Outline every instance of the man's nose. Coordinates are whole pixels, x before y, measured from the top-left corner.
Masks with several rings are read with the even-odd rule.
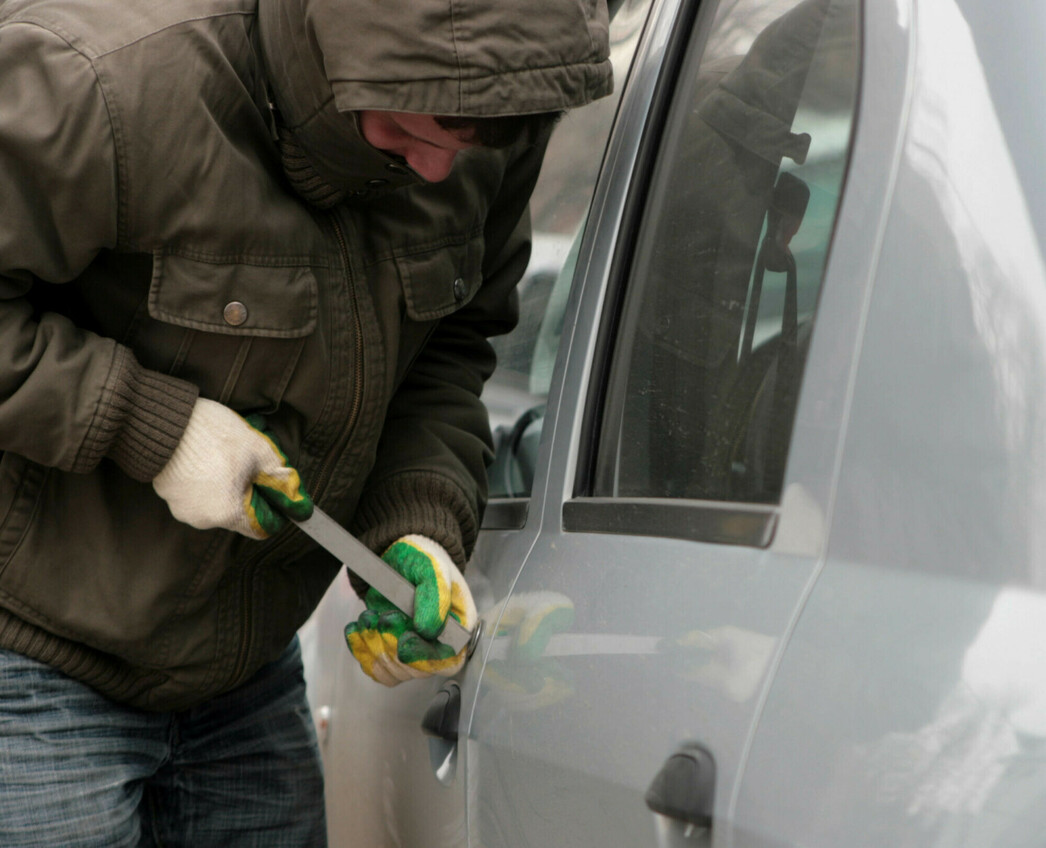
[[[406,158],[408,164],[419,176],[430,182],[438,182],[443,180],[450,174],[456,155],[457,151],[426,146],[417,148],[407,153]]]

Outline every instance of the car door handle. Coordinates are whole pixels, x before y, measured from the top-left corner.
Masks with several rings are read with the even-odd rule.
[[[710,828],[712,821],[715,781],[715,762],[709,751],[698,743],[691,742],[685,744],[669,757],[653,780],[645,796],[646,805],[655,813],[684,824],[684,837],[690,837],[694,830]]]
[[[445,684],[432,699],[423,715],[421,726],[424,733],[430,737],[428,741],[430,764],[437,781],[449,787],[455,780],[461,708],[461,691],[458,684],[452,681]]]
[[[457,741],[461,702],[461,693],[458,684],[451,682],[440,689],[430,703],[425,712],[421,724],[423,732],[428,735],[453,743]]]

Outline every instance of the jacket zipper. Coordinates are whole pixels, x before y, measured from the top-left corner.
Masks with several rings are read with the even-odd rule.
[[[332,215],[330,219],[337,240],[349,287],[355,333],[354,344],[355,362],[353,392],[347,424],[333,451],[328,453],[314,481],[315,492],[312,496],[316,499],[327,483],[332,467],[348,442],[357,420],[362,402],[363,363],[364,353],[362,322],[360,315],[359,301],[355,286],[352,282],[348,248],[344,233],[337,219]]]
[[[347,242],[343,231],[335,216],[331,215],[328,219],[333,228],[340,252],[352,307],[355,334],[354,341],[355,365],[352,397],[346,425],[331,451],[326,454],[309,492],[316,503],[325,488],[337,459],[345,448],[355,427],[362,402],[363,363],[364,349],[358,296],[351,275]],[[230,681],[237,681],[242,674],[252,647],[252,631],[250,619],[251,599],[256,568],[262,559],[274,556],[288,546],[289,540],[298,538],[290,535],[264,554],[260,554],[246,563],[243,572],[243,588],[241,598],[241,609],[240,646]]]

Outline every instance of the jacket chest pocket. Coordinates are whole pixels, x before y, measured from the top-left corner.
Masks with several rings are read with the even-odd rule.
[[[299,360],[306,339],[316,327],[318,311],[318,282],[312,267],[299,265],[271,266],[211,263],[176,255],[156,254],[153,263],[153,273],[147,302],[148,318],[136,331],[137,347],[146,350],[145,363],[192,382],[200,388],[202,394],[239,410],[272,411],[279,404]]]
[[[483,241],[481,235],[430,249],[396,256],[395,263],[402,287],[407,315],[413,320],[421,322],[437,320],[467,305],[478,291],[482,282]]]

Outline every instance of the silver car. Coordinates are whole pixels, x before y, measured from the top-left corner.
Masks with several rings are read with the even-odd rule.
[[[716,848],[972,848],[1046,845],[1046,158],[1046,5],[1037,0],[624,0],[611,4],[616,97],[569,115],[557,129],[534,201],[535,259],[520,291],[525,313],[516,332],[496,341],[502,362],[487,391],[498,448],[482,534],[467,574],[485,624],[475,654],[461,675],[383,689],[361,673],[344,646],[342,630],[362,609],[345,580],[338,580],[302,634],[311,697],[325,756],[331,840],[335,847],[555,848],[712,845]]]

